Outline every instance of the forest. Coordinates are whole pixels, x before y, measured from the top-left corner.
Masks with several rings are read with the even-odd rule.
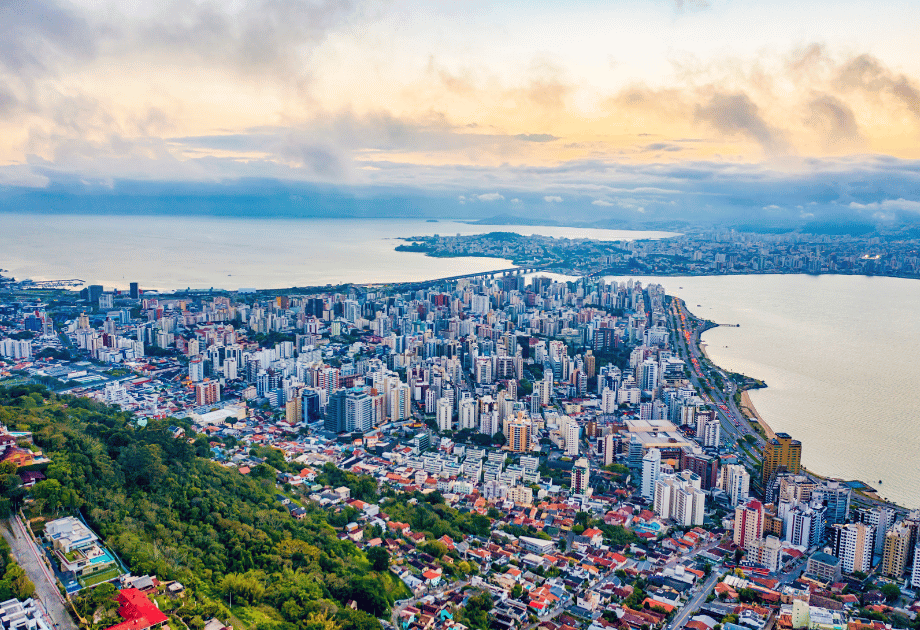
[[[33,487],[26,511],[36,532],[46,520],[79,512],[136,575],[154,574],[161,580],[178,580],[187,588],[187,596],[166,609],[192,630],[198,630],[206,619],[215,616],[239,626],[259,630],[369,630],[381,627],[376,617],[384,617],[395,600],[408,596],[408,590],[397,577],[378,561],[373,564],[353,542],[340,540],[331,522],[336,514],[309,504],[303,520],[294,519],[275,498],[275,471],[265,463],[248,476],[209,460],[209,441],[185,423],[186,435],[177,440],[167,428],[178,420],[153,420],[141,429],[130,414],[85,398],[57,395],[37,384],[0,389],[0,421],[10,430],[32,432],[35,444],[52,460],[44,472],[47,478]],[[0,476],[3,492],[0,508],[4,516],[22,506],[28,494],[7,474]],[[325,473],[356,486],[369,499],[375,485],[371,479]],[[77,603],[85,613],[109,604],[90,594]],[[357,611],[345,606],[354,601]]]

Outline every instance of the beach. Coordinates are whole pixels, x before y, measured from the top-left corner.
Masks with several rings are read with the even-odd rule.
[[[752,415],[763,429],[767,439],[774,439],[776,435],[772,428],[762,418],[754,406],[747,390],[746,390],[741,393],[741,404],[739,407],[742,412]]]

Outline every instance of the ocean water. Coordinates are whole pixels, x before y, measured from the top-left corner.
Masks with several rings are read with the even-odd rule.
[[[920,508],[920,405],[920,280],[859,276],[758,275],[748,276],[639,278],[661,283],[668,293],[683,298],[692,313],[722,324],[741,324],[737,327],[718,327],[703,334],[710,358],[719,366],[764,380],[769,387],[749,394],[758,411],[774,430],[787,432],[803,443],[803,464],[818,474],[862,481],[877,489],[880,495],[909,508]]]
[[[477,226],[448,220],[431,223],[423,220],[309,219],[116,216],[82,215],[37,215],[0,213],[0,269],[20,280],[78,279],[107,288],[125,288],[134,280],[147,289],[223,288],[276,288],[344,283],[380,283],[424,280],[512,267],[512,262],[498,258],[431,258],[419,253],[395,252],[400,237],[440,234],[470,234],[504,231],[560,237],[623,240],[667,237],[671,233],[528,226]]]

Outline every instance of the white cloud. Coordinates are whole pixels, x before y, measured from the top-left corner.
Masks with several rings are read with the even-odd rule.
[[[764,210],[777,210],[781,209],[780,206],[773,204],[761,208]]]
[[[602,199],[599,199],[592,201],[592,205],[607,207],[609,207],[615,205],[610,202]]]
[[[498,193],[488,193],[484,194],[481,194],[475,197],[481,201],[492,201],[505,200],[504,196]]]
[[[559,196],[545,196],[543,201],[550,203],[560,203],[564,200]]]
[[[900,210],[920,213],[920,201],[907,200],[903,198],[899,198],[865,204],[861,204],[854,202],[850,203],[849,207],[853,209],[867,209],[876,210],[895,211]]]
[[[517,198],[514,198],[509,202],[513,204],[517,204],[521,203],[521,200]]]

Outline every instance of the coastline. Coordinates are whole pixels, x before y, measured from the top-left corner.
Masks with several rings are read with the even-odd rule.
[[[762,385],[740,389],[740,402],[737,406],[745,420],[757,431],[757,426],[762,427],[762,435],[768,440],[775,439],[776,433],[760,414],[754,405],[749,394],[750,389],[756,389],[768,387],[764,382]],[[910,509],[881,495],[878,489],[871,486],[862,481],[854,480],[863,487],[852,487],[854,495],[870,502],[890,506],[897,510],[908,510]],[[717,327],[718,323],[701,331],[696,342],[701,353],[712,366],[723,369],[715,363],[705,350],[707,345],[702,339],[702,333],[711,328]],[[847,483],[844,479],[820,474],[802,465],[803,472],[816,478],[824,480],[835,480]],[[693,314],[688,308],[688,313]]]
[[[775,439],[776,435],[775,431],[770,426],[761,416],[751,401],[749,394],[749,390],[745,390],[741,392],[741,404],[738,409],[743,412],[741,413],[747,412],[751,414],[756,421],[763,429],[768,439]]]

